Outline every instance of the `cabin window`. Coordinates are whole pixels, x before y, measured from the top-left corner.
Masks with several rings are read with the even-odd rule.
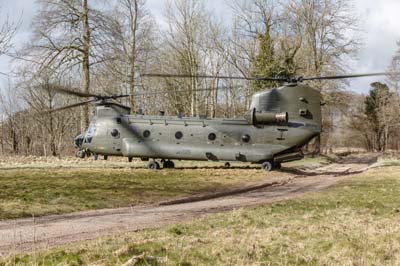
[[[119,131],[116,129],[112,129],[110,133],[112,135],[110,136],[117,137],[119,136]]]
[[[242,136],[242,141],[246,143],[248,143],[250,141],[251,137],[248,135],[246,134]]]
[[[211,141],[214,141],[216,138],[216,134],[215,133],[211,133],[208,135],[208,139]]]
[[[84,139],[86,140],[83,142],[88,143],[90,144],[92,141],[92,137],[88,137]]]
[[[146,138],[150,137],[151,133],[149,130],[145,130],[143,133],[143,137]]]
[[[184,134],[180,131],[177,131],[175,134],[175,138],[179,140],[180,139],[182,139],[183,135]]]

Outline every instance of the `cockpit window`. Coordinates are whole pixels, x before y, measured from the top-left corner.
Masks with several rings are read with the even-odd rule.
[[[87,135],[89,135],[93,136],[96,131],[96,122],[94,121],[92,121],[89,125],[87,132]]]
[[[81,147],[82,144],[84,140],[84,136],[85,135],[81,134],[80,135],[76,137],[74,141],[75,143],[75,147],[77,148]]]
[[[84,143],[86,143],[90,144],[92,141],[94,135],[96,131],[96,121],[92,121],[89,125],[88,129],[84,137]]]

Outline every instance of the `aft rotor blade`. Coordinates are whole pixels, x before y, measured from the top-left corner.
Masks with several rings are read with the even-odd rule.
[[[89,93],[87,93],[76,91],[62,86],[58,86],[52,85],[48,87],[50,88],[49,89],[56,92],[64,94],[72,95],[80,97],[94,97],[98,98],[102,96],[98,95]]]
[[[395,75],[399,75],[400,73],[396,72],[381,72],[379,73],[374,73],[358,74],[340,75],[330,76],[312,77],[300,78],[300,79],[305,81],[310,80],[330,80],[341,79],[354,78],[365,77],[380,76]]]
[[[54,109],[52,109],[41,112],[42,114],[47,113],[51,113],[64,110],[81,106],[97,101],[97,99],[91,99],[86,101],[80,102],[73,104],[61,107]]]
[[[215,79],[226,79],[243,80],[264,81],[281,81],[283,82],[288,80],[288,78],[280,77],[249,77],[229,76],[223,76],[203,75],[195,75],[175,74],[163,74],[153,73],[149,73],[147,74],[142,74],[143,77],[150,77],[171,78],[194,78]]]
[[[117,95],[110,96],[110,98],[114,99],[127,97],[134,96],[142,96],[153,95],[169,93],[173,93],[190,92],[187,90],[161,90],[163,91],[146,92],[129,94]],[[240,88],[244,86],[234,86],[230,87],[226,86],[220,87],[222,86],[215,88],[218,90],[222,89],[235,88]],[[199,89],[195,90],[196,92],[203,91],[210,91],[214,89],[209,88],[207,89]]]

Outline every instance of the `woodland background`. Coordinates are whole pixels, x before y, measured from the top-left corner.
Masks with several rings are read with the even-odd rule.
[[[359,24],[350,0],[236,0],[227,2],[227,8],[233,10],[233,21],[224,21],[207,8],[204,1],[188,0],[171,0],[159,2],[165,6],[165,20],[168,25],[159,26],[143,0],[37,0],[38,12],[31,26],[32,30],[30,41],[21,49],[14,49],[13,39],[20,25],[7,20],[0,25],[0,56],[12,56],[14,68],[10,85],[1,89],[0,102],[0,151],[2,155],[40,155],[65,156],[74,154],[73,138],[86,129],[90,116],[91,105],[48,114],[42,112],[73,103],[83,99],[55,93],[48,88],[52,86],[64,86],[85,92],[105,94],[126,93],[142,93],[121,101],[135,112],[140,109],[147,114],[157,114],[161,109],[170,115],[182,114],[188,116],[229,117],[241,117],[249,107],[251,96],[256,91],[277,86],[276,83],[202,78],[178,79],[145,78],[141,73],[164,73],[190,75],[203,74],[246,77],[305,76],[336,75],[352,71],[346,64],[349,58],[355,58],[363,42],[358,36]],[[400,150],[400,75],[394,74],[388,76],[385,83],[372,82],[368,95],[362,95],[349,91],[345,80],[308,82],[321,91],[326,104],[323,108],[323,134],[320,141],[323,153],[342,147],[360,148],[370,151]],[[393,56],[392,64],[385,70],[393,73],[400,71],[400,41],[399,50]],[[150,93],[164,90],[185,92],[154,94]]]

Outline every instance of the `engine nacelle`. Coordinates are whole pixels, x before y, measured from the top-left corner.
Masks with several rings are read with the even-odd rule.
[[[251,124],[255,126],[264,125],[280,125],[287,124],[289,120],[289,116],[287,112],[282,113],[264,112],[257,112],[256,108],[253,108],[245,115],[245,119]]]

